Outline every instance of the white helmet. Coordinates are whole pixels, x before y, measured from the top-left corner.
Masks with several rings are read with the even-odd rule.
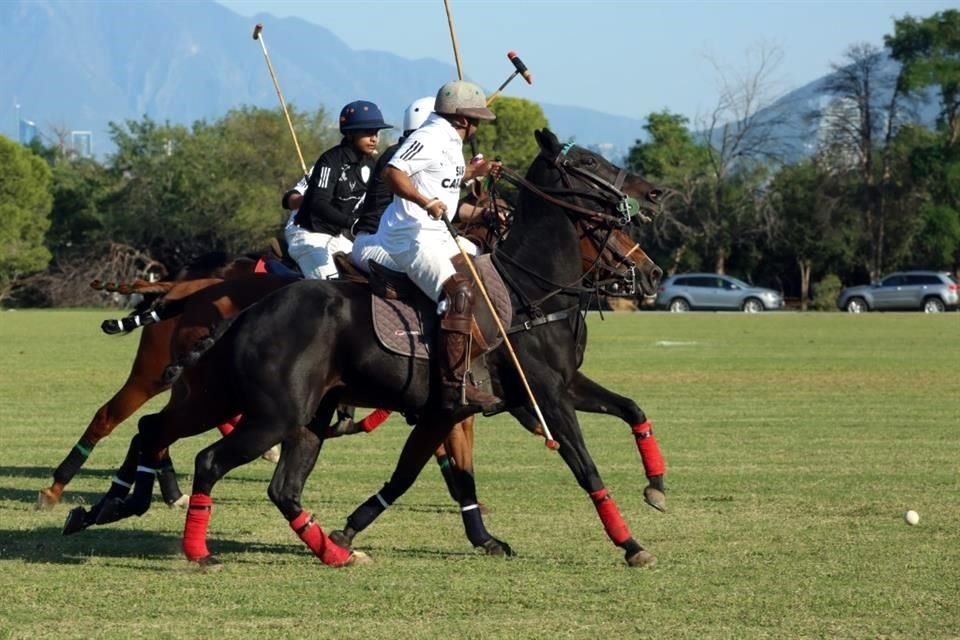
[[[417,129],[424,123],[427,117],[434,111],[435,97],[431,96],[418,99],[411,103],[404,112],[403,121],[403,133]]]

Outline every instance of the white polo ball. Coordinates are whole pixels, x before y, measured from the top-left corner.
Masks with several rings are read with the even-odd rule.
[[[918,524],[920,518],[918,513],[913,510],[907,510],[904,515],[904,519],[907,524],[913,526]]]

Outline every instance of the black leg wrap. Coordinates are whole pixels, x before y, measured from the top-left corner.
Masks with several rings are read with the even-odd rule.
[[[68,484],[73,478],[86,461],[95,446],[86,438],[81,438],[74,446],[67,456],[53,472],[53,478],[55,482],[62,484]]]
[[[457,485],[453,468],[451,466],[451,457],[446,455],[436,457],[437,462],[439,466],[449,494],[454,501],[459,504],[461,498],[459,489]]]
[[[390,503],[383,498],[381,494],[375,494],[369,498],[350,515],[347,520],[347,526],[356,532],[362,531],[367,527],[386,510]]]
[[[176,474],[171,461],[168,459],[159,470],[157,475],[161,493],[163,500],[168,506],[172,505],[180,499],[183,495],[180,489],[177,481]]]
[[[474,504],[461,511],[461,514],[467,537],[471,544],[475,547],[481,546],[492,538],[491,534],[487,531],[483,522],[481,513],[478,505]]]

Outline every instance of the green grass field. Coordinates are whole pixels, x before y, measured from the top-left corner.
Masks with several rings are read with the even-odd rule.
[[[433,463],[412,490],[356,541],[376,562],[371,566],[332,571],[309,555],[265,495],[273,465],[259,460],[230,474],[215,488],[210,547],[226,564],[221,573],[202,575],[179,555],[184,513],[158,504],[144,516],[65,538],[59,534],[67,510],[104,492],[136,426],[132,419],[98,447],[55,512],[35,512],[34,499],[99,407],[125,380],[137,338],[107,338],[98,332],[102,310],[0,313],[0,638],[244,638],[255,637],[406,638],[960,638],[960,316],[805,314],[612,314],[591,318],[585,371],[609,387],[637,399],[654,423],[667,460],[668,514],[656,513],[642,502],[643,473],[629,428],[611,417],[580,415],[590,450],[635,536],[659,557],[654,570],[628,569],[560,458],[506,417],[478,421],[477,460],[480,497],[492,510],[486,525],[518,552],[510,561],[485,557],[471,549]],[[394,417],[376,433],[329,442],[307,487],[304,503],[328,529],[341,526],[346,515],[387,479],[408,428]],[[183,490],[189,491],[193,455],[216,436],[208,434],[173,446]],[[907,508],[920,512],[920,525],[910,528],[901,518]]]

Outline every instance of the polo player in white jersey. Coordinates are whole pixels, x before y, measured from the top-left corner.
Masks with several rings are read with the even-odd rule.
[[[463,378],[470,359],[467,350],[472,317],[472,288],[468,279],[456,273],[451,260],[460,251],[442,219],[446,213],[455,211],[459,200],[461,183],[497,170],[497,163],[478,162],[466,167],[463,157],[463,142],[474,137],[480,121],[492,121],[496,116],[487,108],[485,94],[477,85],[463,80],[444,84],[437,94],[434,110],[423,125],[410,135],[396,152],[384,173],[384,181],[395,196],[383,214],[373,242],[381,247],[392,260],[378,259],[385,266],[402,271],[432,299],[438,301],[445,294],[448,306],[441,320],[438,350],[444,406],[451,408],[462,406],[461,397],[468,405],[491,406],[498,403],[499,399],[478,389]]]

